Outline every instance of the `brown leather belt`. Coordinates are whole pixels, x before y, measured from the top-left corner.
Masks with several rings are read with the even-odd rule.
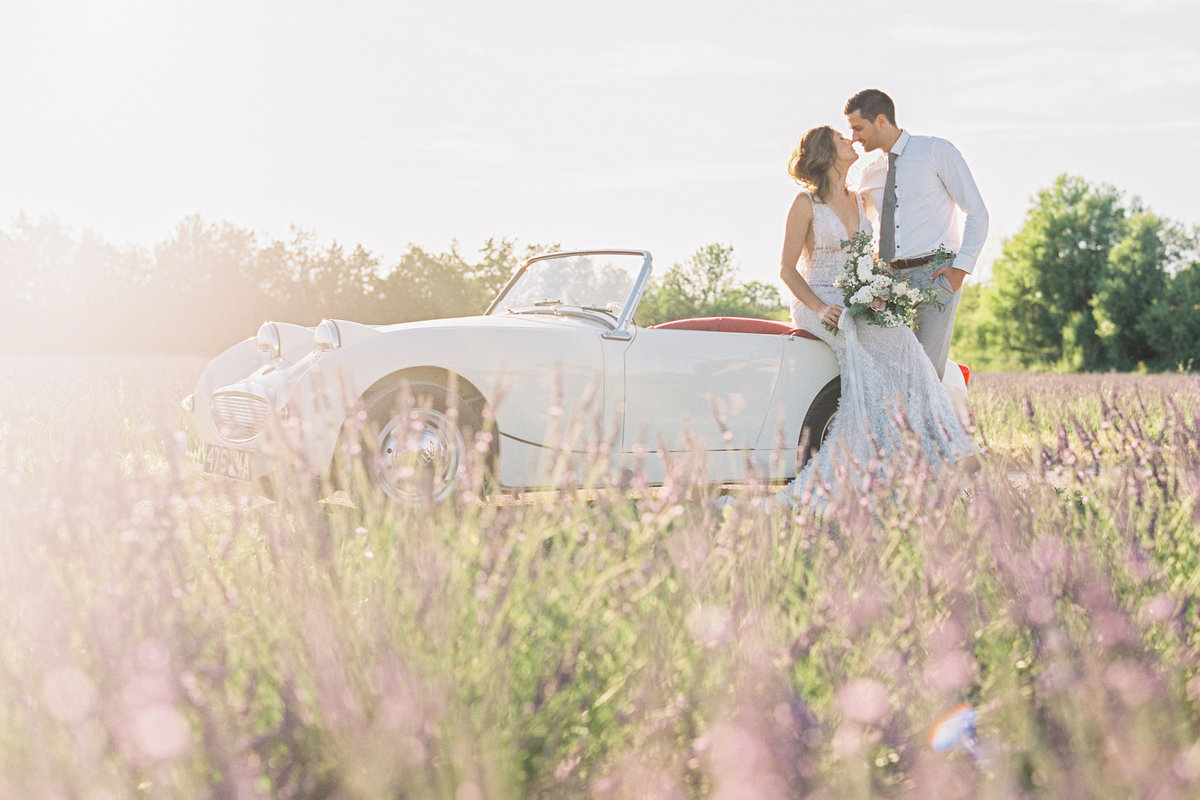
[[[888,266],[894,269],[903,270],[923,266],[931,262],[934,258],[933,254],[909,259],[894,259],[889,262]]]

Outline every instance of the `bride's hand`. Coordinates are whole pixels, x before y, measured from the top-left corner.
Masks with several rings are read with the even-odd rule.
[[[822,322],[836,328],[838,324],[843,307],[838,305],[827,304],[817,313]]]

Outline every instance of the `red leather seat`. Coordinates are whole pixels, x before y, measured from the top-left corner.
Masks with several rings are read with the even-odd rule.
[[[789,323],[780,321],[754,318],[732,317],[719,316],[715,317],[691,318],[665,322],[650,327],[654,329],[666,329],[700,331],[728,332],[785,335],[814,339],[820,338],[801,328],[793,328]]]

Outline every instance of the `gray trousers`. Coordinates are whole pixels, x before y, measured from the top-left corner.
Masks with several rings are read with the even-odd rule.
[[[930,264],[902,271],[901,275],[914,285],[923,288],[933,288],[937,293],[937,298],[944,306],[940,309],[929,303],[923,304],[918,308],[916,319],[916,336],[930,359],[940,380],[943,376],[949,353],[956,312],[962,292],[953,292],[945,275],[931,281],[931,275],[938,270]]]

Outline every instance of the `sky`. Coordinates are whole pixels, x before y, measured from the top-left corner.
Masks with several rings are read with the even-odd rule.
[[[615,247],[651,250],[659,273],[708,243],[732,244],[740,278],[776,284],[785,213],[798,187],[786,173],[787,157],[804,130],[827,123],[845,131],[844,101],[863,87],[882,88],[894,98],[901,128],[950,139],[965,156],[990,210],[991,228],[979,275],[1020,227],[1036,193],[1063,172],[1114,185],[1161,215],[1191,225],[1200,223],[1197,154],[1200,149],[1200,4],[1192,0],[1008,0],[1004,2],[709,2],[551,2],[456,0],[374,2],[103,0],[4,0],[0,46],[0,232],[22,214],[95,231],[114,244],[153,247],[189,215],[233,223],[267,238],[288,238],[292,225],[312,232],[323,242],[364,245],[387,264],[415,245],[440,252],[455,242],[468,255],[493,236],[570,248]]]

